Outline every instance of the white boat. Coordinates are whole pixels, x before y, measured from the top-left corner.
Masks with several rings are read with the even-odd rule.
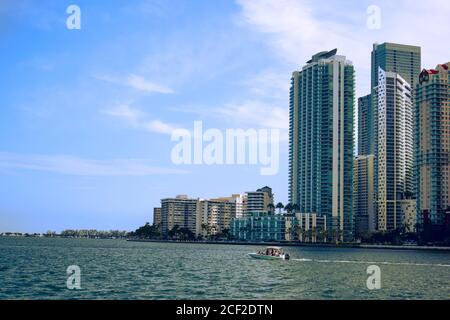
[[[285,253],[281,247],[267,247],[267,248],[256,253],[248,253],[249,257],[256,259],[267,260],[289,260],[291,256],[287,253]]]

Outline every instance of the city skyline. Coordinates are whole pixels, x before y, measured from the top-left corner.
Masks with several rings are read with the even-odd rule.
[[[153,209],[163,197],[181,193],[209,198],[266,185],[273,187],[276,199],[287,203],[288,157],[287,135],[288,119],[289,79],[292,71],[297,70],[316,52],[336,48],[356,65],[356,99],[370,92],[370,54],[373,43],[394,42],[421,46],[423,68],[431,68],[448,60],[445,50],[436,50],[431,35],[442,27],[431,23],[405,35],[396,22],[419,20],[434,7],[449,7],[448,1],[441,1],[409,7],[405,0],[395,4],[402,13],[391,14],[391,4],[385,0],[379,3],[383,13],[381,30],[371,30],[366,27],[368,3],[349,4],[347,14],[334,15],[304,1],[282,1],[291,13],[266,1],[257,6],[249,0],[209,5],[205,2],[195,4],[179,1],[174,5],[159,1],[125,5],[113,1],[109,6],[78,1],[82,12],[82,27],[78,32],[65,29],[67,3],[44,2],[38,9],[28,3],[5,2],[0,5],[0,15],[8,27],[4,32],[2,68],[5,76],[1,82],[3,107],[0,123],[0,176],[1,180],[0,231],[41,231],[89,227],[100,229],[133,229],[151,218]],[[204,120],[208,128],[274,128],[282,130],[279,174],[271,177],[260,176],[258,166],[174,166],[170,161],[170,130],[177,127],[190,128],[197,119]],[[184,17],[182,9],[187,9],[193,19],[181,19],[174,26],[170,25],[175,17]],[[327,34],[319,26],[338,26]],[[165,33],[157,32],[155,27],[162,24],[167,27]],[[38,46],[32,42],[35,36],[44,39]],[[309,26],[304,34],[297,32],[304,24]],[[304,19],[282,19],[286,14]],[[327,35],[327,44],[317,40]],[[331,0],[329,11],[338,3]],[[349,30],[355,30],[354,36],[347,36]],[[211,183],[213,175],[220,184]]]

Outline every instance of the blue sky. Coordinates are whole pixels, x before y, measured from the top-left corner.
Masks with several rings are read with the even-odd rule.
[[[332,1],[270,0],[205,0],[63,1],[7,1],[0,2],[0,102],[0,231],[59,231],[66,228],[133,229],[152,219],[152,208],[159,205],[159,199],[180,194],[205,198],[232,195],[268,185],[274,189],[277,201],[287,202],[287,162],[288,91],[291,72],[298,69],[316,52],[336,48],[354,62],[357,74],[357,96],[368,93],[370,80],[370,54],[372,43],[390,41],[423,46],[423,66],[429,68],[450,60],[448,42],[440,38],[449,25],[450,4],[445,0],[427,1]],[[169,136],[174,128],[192,129],[195,120],[202,120],[205,128],[272,128],[281,130],[279,174],[272,176],[260,176],[260,166],[249,165],[175,166],[169,156],[174,145]],[[377,4],[382,12],[381,29],[372,31],[366,27],[367,6]],[[68,30],[66,9],[72,3],[81,8],[81,30]]]

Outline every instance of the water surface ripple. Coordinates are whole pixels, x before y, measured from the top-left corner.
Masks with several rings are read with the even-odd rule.
[[[247,257],[247,253],[256,251],[258,247],[248,246],[160,243],[140,243],[115,240],[25,238],[12,238],[0,237],[0,299],[450,299],[450,253],[444,252],[299,247],[288,249],[293,259],[289,261],[269,261],[255,260]],[[367,267],[374,264],[381,268],[381,290],[370,291],[366,288]],[[66,270],[69,265],[78,265],[81,269],[81,290],[68,290],[66,286],[67,277]]]

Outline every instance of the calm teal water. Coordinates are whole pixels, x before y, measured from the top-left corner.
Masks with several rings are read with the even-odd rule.
[[[294,260],[290,261],[263,261],[250,259],[245,254],[256,251],[257,247],[243,246],[142,243],[135,243],[117,240],[0,238],[0,299],[450,299],[450,254],[435,252],[321,248],[288,248]],[[376,263],[381,269],[382,289],[370,292],[366,286],[366,267]],[[81,282],[82,290],[76,291],[66,289],[66,270],[69,265],[78,265],[81,269]]]

